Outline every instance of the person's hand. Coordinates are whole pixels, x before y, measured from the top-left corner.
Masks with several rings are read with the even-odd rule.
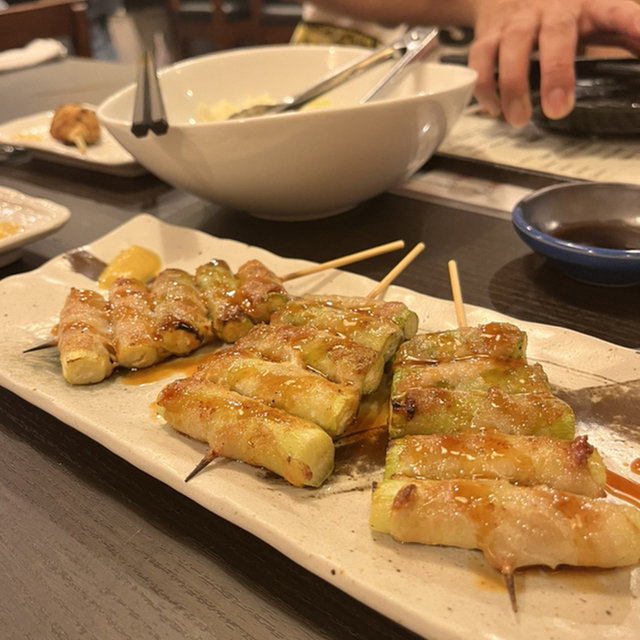
[[[533,50],[538,47],[541,73],[541,104],[545,115],[552,119],[559,119],[569,114],[574,107],[575,74],[574,63],[578,42],[599,42],[622,47],[635,54],[640,54],[640,5],[632,0],[478,0],[475,29],[476,37],[469,54],[469,66],[479,73],[475,95],[480,104],[496,117],[502,112],[509,123],[516,127],[524,126],[530,119],[532,110],[528,82],[530,59]],[[499,95],[495,77],[496,69],[499,77]]]

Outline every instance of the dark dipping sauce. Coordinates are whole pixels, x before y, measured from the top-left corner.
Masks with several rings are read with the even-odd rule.
[[[597,222],[579,223],[559,226],[549,234],[561,240],[592,247],[619,250],[640,250],[640,227],[630,225],[620,221],[608,221],[604,222]]]

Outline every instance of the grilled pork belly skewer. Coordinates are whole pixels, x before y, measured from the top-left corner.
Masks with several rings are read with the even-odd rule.
[[[306,295],[295,299],[297,303],[303,305],[326,307],[342,311],[353,311],[367,314],[373,317],[389,319],[402,328],[405,339],[413,338],[416,334],[419,322],[417,314],[409,309],[404,303],[396,301],[386,301],[361,297],[334,295]]]
[[[506,434],[525,436],[549,436],[570,440],[575,436],[575,415],[568,404],[549,393],[533,393],[509,394],[496,387],[486,392],[434,388],[414,388],[392,396],[389,430],[390,437],[395,438],[407,435],[450,434],[469,431],[496,431]]]
[[[308,486],[319,487],[333,471],[334,447],[331,437],[317,425],[267,405],[263,402],[244,396],[200,377],[193,376],[173,382],[161,391],[156,402],[160,415],[175,429],[198,440],[209,443],[210,451],[187,479],[217,456],[240,460],[254,466],[264,467],[279,475],[296,487]]]
[[[289,298],[279,278],[263,264],[257,260],[251,260],[240,267],[236,275],[238,283],[238,291],[242,306],[249,317],[256,323],[269,322],[272,313],[286,304]]]
[[[528,393],[550,393],[550,385],[541,364],[528,364],[518,361],[495,360],[487,358],[468,358],[465,359],[441,363],[435,366],[398,365],[394,371],[394,391],[400,394],[409,389],[419,387],[434,387],[487,393],[491,388],[498,388],[509,394]]]
[[[428,363],[435,364],[448,361],[483,356],[498,360],[519,360],[526,362],[527,335],[513,324],[493,322],[482,325],[417,335],[401,345],[395,359],[395,364]]]
[[[553,395],[546,375],[539,364],[527,365],[525,356],[526,336],[513,326],[494,324],[484,326],[417,336],[400,347],[395,363],[391,399],[390,436],[394,438],[409,435],[440,433],[448,434],[471,429],[487,429],[515,435],[548,435],[572,440],[575,432],[575,415],[567,404]],[[485,352],[499,357],[486,357]]]
[[[109,288],[109,302],[112,333],[117,365],[131,369],[148,367],[165,359],[169,354],[156,338],[158,328],[155,317],[154,308],[154,301],[150,291],[146,285],[140,281],[126,278],[119,278]]]
[[[316,329],[312,327],[296,327],[289,325],[257,325],[233,347],[249,350],[265,358],[278,362],[293,362],[319,372],[333,382],[351,385],[363,395],[373,393],[380,384],[384,369],[384,361],[381,355],[374,350],[351,340],[334,331]]]
[[[156,348],[147,343],[147,354],[134,356],[132,351],[115,365],[138,368],[164,359],[167,355],[186,355],[216,336],[225,341],[234,342],[250,330],[254,322],[263,322],[269,319],[271,313],[285,303],[288,297],[279,278],[257,261],[250,261],[241,267],[236,279],[223,261],[214,261],[198,269],[197,280],[185,272],[177,269],[167,269],[158,276],[152,286],[152,295],[156,309],[158,327]],[[341,263],[346,264],[397,248],[398,243],[391,244],[340,259]],[[24,351],[28,352],[56,346],[59,342],[55,339]],[[127,313],[128,333],[135,331],[132,322],[136,314]],[[138,327],[137,347],[140,352],[143,328]],[[288,279],[304,275],[304,271],[289,275]],[[118,343],[123,347],[131,336]],[[334,263],[325,263],[324,268],[330,268]],[[316,266],[312,272],[322,270]],[[141,325],[147,321],[140,317]],[[95,382],[95,375],[89,378]],[[369,392],[365,384],[364,391]],[[212,317],[207,317],[207,311]]]
[[[252,320],[243,309],[239,300],[238,281],[225,261],[215,259],[195,269],[195,276],[197,287],[201,291],[211,319],[216,336],[225,343],[232,343],[248,333],[254,325]]]
[[[198,268],[196,273],[197,285],[205,297],[205,301],[214,323],[214,331],[219,338],[225,342],[232,343],[248,332],[253,325],[253,321],[242,311],[237,310],[240,303],[239,283],[228,267],[227,263],[221,260],[212,260],[211,262]],[[278,278],[268,270],[255,268],[255,264],[245,267],[245,272],[260,271],[261,275],[271,281],[271,285],[263,283],[261,286],[263,291],[271,286],[277,289],[286,281],[332,268],[347,265],[404,247],[404,241],[396,241],[321,264],[306,268]],[[83,265],[82,273],[96,280],[108,265],[85,250],[74,250],[66,255],[81,255],[82,260],[78,261]],[[23,351],[27,353],[57,346],[57,340],[53,339]],[[87,261],[95,268],[90,276],[86,269]],[[244,305],[254,307],[256,291],[253,291],[254,299]],[[269,304],[277,303],[277,294]],[[75,260],[70,263],[75,266]]]
[[[111,340],[110,325],[106,302],[102,296],[94,291],[72,288],[64,304],[57,329],[57,342],[60,353],[60,359],[64,377],[70,384],[81,385],[97,383],[110,376],[115,367],[115,354]]]
[[[407,436],[390,442],[385,465],[385,478],[411,477],[429,480],[470,479],[502,479],[518,485],[528,486],[545,485],[557,490],[566,491],[592,498],[601,498],[605,496],[606,470],[599,454],[588,442],[586,436],[581,436],[569,442],[555,438],[540,436],[527,437],[506,435],[497,433],[469,433],[453,435]]]
[[[347,384],[335,384],[318,373],[294,363],[269,361],[250,351],[234,348],[217,351],[196,373],[196,377],[223,385],[240,394],[265,402],[268,406],[283,410],[290,414],[317,424],[334,438],[343,434],[347,427],[355,421],[360,403],[360,394],[356,388]]]
[[[196,286],[195,278],[183,270],[177,269],[166,269],[157,276],[152,285],[151,290],[156,306],[155,310],[158,329],[158,339],[162,348],[171,354],[181,356],[186,355],[213,339],[213,330],[211,321],[208,316],[206,306]]]
[[[403,340],[404,336],[403,328],[391,319],[386,318],[374,317],[367,313],[349,309],[344,310],[293,300],[272,315],[271,324],[276,325],[310,326],[317,329],[335,331],[380,353],[385,361],[390,360]]]
[[[520,567],[542,565],[554,568],[560,565],[608,568],[632,565],[640,562],[640,509],[588,498],[544,487],[516,487],[506,481],[460,480],[433,481],[413,479],[384,480],[374,487],[370,524],[374,531],[390,534],[397,541],[449,546],[482,550],[487,562],[506,576],[514,609],[513,572]]]

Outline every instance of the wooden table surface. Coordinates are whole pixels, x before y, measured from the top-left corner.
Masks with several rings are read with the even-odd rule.
[[[418,637],[298,566],[255,537],[216,516],[109,452],[98,444],[4,389],[0,389],[0,570],[2,584],[0,627],[3,640],[39,638],[125,639],[268,638],[293,640],[320,639],[406,639]],[[457,259],[465,301],[522,319],[570,328],[624,346],[640,349],[640,287],[604,288],[577,283],[550,268],[521,242],[507,221],[386,194],[337,217],[301,223],[265,222],[241,212],[225,210],[169,187],[152,176],[117,178],[37,161],[0,165],[0,185],[63,204],[73,212],[70,222],[55,234],[29,246],[20,260],[0,270],[0,278],[28,271],[61,252],[92,241],[143,211],[160,219],[259,246],[285,257],[324,261],[400,238],[409,246],[422,240],[427,248],[397,280],[397,284],[433,296],[451,299],[446,261]],[[71,59],[0,76],[0,123],[75,100],[97,103],[135,77],[135,67]],[[347,268],[379,280],[397,263],[398,254],[391,254]]]

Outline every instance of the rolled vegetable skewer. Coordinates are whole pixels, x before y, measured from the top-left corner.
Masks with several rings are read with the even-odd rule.
[[[139,281],[126,278],[119,278],[110,286],[109,293],[113,340],[118,365],[128,368],[146,368],[163,360],[170,354],[162,348],[160,342],[156,339],[157,329],[155,319],[153,298],[147,286]]]
[[[550,436],[567,440],[573,439],[575,432],[575,414],[567,403],[549,393],[533,393],[509,394],[498,388],[491,388],[488,392],[474,391],[463,391],[434,387],[417,387],[392,395],[391,402],[389,432],[392,439],[407,435],[450,434],[471,430],[484,431],[495,431],[506,434],[526,436]]]
[[[307,366],[319,372],[333,382],[352,385],[364,395],[371,393],[377,389],[381,381],[384,369],[384,361],[381,355],[374,350],[358,343],[334,331],[321,330],[310,327],[297,327],[289,325],[272,325],[256,325],[246,336],[236,343],[236,347],[250,350],[266,358],[280,362],[288,361]]]
[[[361,297],[355,297],[335,295],[307,295],[296,299],[296,304],[327,307],[340,310],[365,313],[375,317],[386,318],[395,322],[403,331],[405,339],[413,338],[417,332],[419,321],[417,314],[409,309],[404,303],[397,301],[387,301]]]
[[[396,356],[396,363],[411,362],[442,362],[471,357],[485,356],[498,360],[524,360],[526,356],[527,335],[516,326],[506,323],[489,323],[472,327],[464,327],[454,330],[421,334],[402,344]]]
[[[586,436],[581,436],[570,442],[543,436],[524,437],[492,433],[465,433],[456,435],[409,436],[392,441],[388,448],[385,469],[385,478],[401,476],[432,480],[467,479],[503,479],[515,484],[527,486],[546,485],[552,488],[593,498],[604,497],[604,487],[606,480],[606,470],[599,454],[588,442]]]
[[[214,331],[218,338],[227,343],[233,343],[248,333],[255,324],[243,309],[240,303],[238,290],[239,284],[226,262],[221,260],[213,260],[197,268],[195,273],[196,283],[202,294],[211,319]]]
[[[373,317],[369,314],[355,311],[336,309],[319,305],[302,304],[296,301],[291,301],[284,307],[272,315],[271,324],[284,325],[307,326],[319,329],[335,331],[359,343],[369,347],[380,353],[385,361],[390,360],[405,337],[403,331],[394,321],[385,318]]]
[[[198,289],[193,276],[179,269],[166,269],[159,274],[152,284],[151,292],[155,299],[156,319],[158,327],[157,337],[162,348],[173,355],[186,355],[213,339],[213,328],[207,312],[206,306]]]
[[[517,487],[505,481],[461,480],[434,481],[413,479],[394,479],[381,482],[374,488],[370,523],[373,530],[389,534],[398,541],[481,549],[490,565],[508,576],[521,567],[542,565],[554,568],[560,565],[609,568],[637,564],[640,560],[640,509],[593,499],[544,487]]]
[[[269,407],[263,402],[243,396],[223,386],[193,376],[175,382],[164,388],[159,395],[156,402],[159,412],[173,428],[200,441],[208,442],[211,450],[210,460],[214,456],[226,457],[269,469],[297,487],[308,486],[319,487],[333,470],[334,448],[332,439],[324,430],[314,424],[291,415],[279,409]]]
[[[57,341],[64,378],[71,384],[80,385],[97,383],[110,376],[115,367],[115,354],[111,339],[108,305],[102,296],[94,291],[72,288],[64,304],[57,329]]]
[[[470,358],[449,362],[444,362],[435,366],[409,365],[404,364],[394,368],[393,395],[404,393],[410,389],[429,387],[486,393],[493,388],[498,388],[509,394],[540,393],[550,393],[551,388],[546,375],[539,364],[525,364],[519,361],[499,361],[486,358]]]
[[[331,382],[318,373],[294,363],[269,361],[249,351],[234,349],[226,349],[217,352],[195,373],[199,377],[226,386],[242,395],[261,400],[271,407],[281,409],[293,415],[317,424],[333,437],[343,434],[347,427],[356,420],[361,395],[353,386]]]
[[[286,304],[289,298],[279,278],[258,260],[251,260],[240,267],[236,275],[238,283],[238,292],[242,307],[252,320],[257,323],[270,321],[272,313]]]

